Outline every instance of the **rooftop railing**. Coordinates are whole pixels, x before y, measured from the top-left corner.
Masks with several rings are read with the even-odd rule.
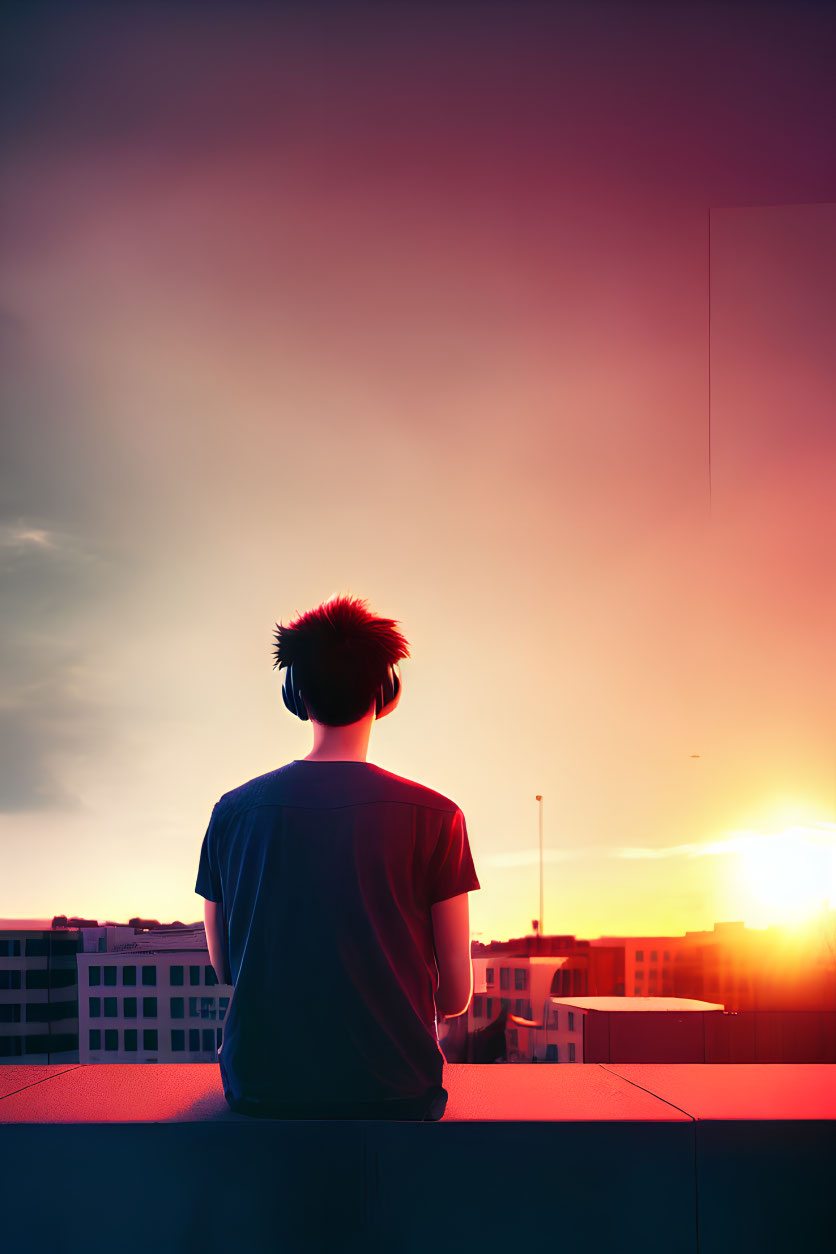
[[[207,1064],[119,1065],[0,1067],[0,1187],[4,1248],[15,1254],[53,1250],[91,1254],[191,1254],[236,1253],[426,1254],[430,1251],[539,1249],[652,1254],[711,1254],[832,1251],[835,1243],[833,1185],[836,1162],[836,1064],[702,1064],[445,1065],[448,1110],[440,1122],[251,1119],[231,1112],[222,1094],[219,1069]]]

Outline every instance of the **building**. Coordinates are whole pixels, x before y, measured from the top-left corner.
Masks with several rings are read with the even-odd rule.
[[[207,951],[204,924],[159,926],[155,921],[133,920],[125,926],[56,916],[53,928],[16,928],[0,930],[0,1064],[21,1062],[43,1064],[113,1062],[215,1062],[233,988],[219,985]]]

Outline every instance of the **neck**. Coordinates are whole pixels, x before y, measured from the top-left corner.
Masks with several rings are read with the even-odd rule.
[[[373,712],[357,722],[340,727],[332,727],[311,720],[314,734],[313,750],[302,760],[343,761],[366,762],[371,728],[374,717]]]

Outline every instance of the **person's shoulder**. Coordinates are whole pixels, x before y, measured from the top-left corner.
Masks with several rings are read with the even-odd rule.
[[[258,805],[281,777],[291,764],[286,765],[253,778],[223,794],[216,803],[215,809],[219,818],[227,818],[238,811]]]
[[[456,812],[461,808],[454,800],[442,793],[415,780],[397,775],[375,765],[373,769],[383,785],[384,789],[394,800],[452,813]]]

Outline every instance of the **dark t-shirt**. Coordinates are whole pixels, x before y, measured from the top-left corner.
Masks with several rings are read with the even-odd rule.
[[[219,1060],[226,1098],[232,1109],[255,1115],[418,1118],[442,1116],[447,1095],[442,1086],[444,1056],[438,1040],[435,1001],[438,983],[430,910],[436,901],[479,889],[462,812],[453,800],[366,762],[297,760],[226,793],[215,805],[201,849],[195,892],[222,903],[227,955],[234,991],[225,1023]]]

